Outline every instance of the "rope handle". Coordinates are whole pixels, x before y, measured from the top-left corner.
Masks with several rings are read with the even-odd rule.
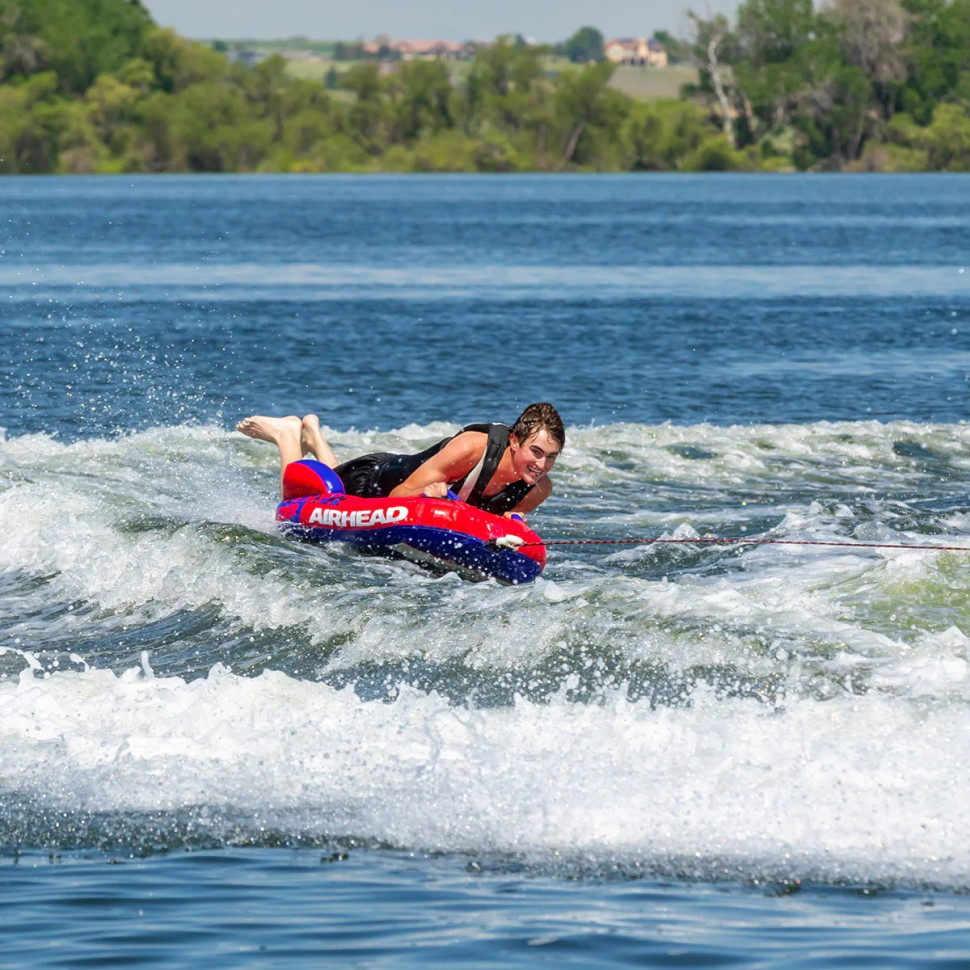
[[[499,549],[508,549],[515,551],[525,546],[534,546],[543,544],[541,543],[527,543],[520,537],[513,535],[505,535],[489,541],[486,545]]]

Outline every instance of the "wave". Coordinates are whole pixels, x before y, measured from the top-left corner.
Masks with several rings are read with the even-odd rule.
[[[124,836],[143,849],[205,844],[378,844],[516,860],[543,869],[672,872],[706,878],[890,882],[966,888],[970,871],[964,711],[931,704],[905,707],[879,694],[766,706],[699,693],[688,708],[670,708],[632,702],[619,690],[595,705],[574,703],[567,688],[541,705],[519,698],[507,708],[480,709],[402,686],[392,702],[363,701],[350,686],[338,689],[268,671],[255,678],[238,676],[217,665],[202,679],[156,678],[149,670],[69,672],[1,684],[2,788],[18,793],[3,812],[1,826],[22,845]]]
[[[970,504],[965,484],[970,428],[963,424],[823,422],[732,427],[622,424],[570,428],[552,499],[530,521],[553,545],[544,577],[528,588],[469,583],[342,550],[309,548],[283,540],[273,522],[278,469],[271,449],[214,426],[180,425],[66,443],[45,434],[0,440],[0,842],[37,845],[97,844],[118,837],[145,845],[355,839],[393,845],[525,859],[529,865],[690,873],[704,877],[870,879],[970,888],[964,778],[970,552],[859,547],[652,545],[641,538],[718,536],[963,545]],[[338,455],[419,448],[456,429],[438,423],[384,431],[328,430]],[[584,545],[591,538],[632,541]]]

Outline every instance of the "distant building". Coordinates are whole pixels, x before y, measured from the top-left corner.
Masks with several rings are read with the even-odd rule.
[[[471,44],[442,40],[392,40],[387,43],[388,50],[399,55],[402,60],[407,61],[418,59],[427,60],[464,60],[469,59],[474,55],[475,49]]]
[[[668,62],[667,51],[663,44],[652,38],[616,38],[605,42],[604,47],[604,54],[607,59],[615,63],[620,64],[655,67],[659,68],[666,67]]]
[[[244,64],[249,67],[254,67],[267,59],[269,55],[262,51],[258,51],[247,49],[237,49],[229,49],[226,54],[227,59],[231,62],[239,62]]]

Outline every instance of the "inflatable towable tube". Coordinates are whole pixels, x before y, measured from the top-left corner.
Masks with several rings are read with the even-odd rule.
[[[539,537],[519,519],[493,515],[457,500],[422,497],[368,499],[345,494],[339,478],[329,466],[310,459],[287,464],[283,478],[283,500],[277,508],[276,518],[284,533],[305,541],[349,543],[362,550],[407,559],[444,571],[455,570],[470,578],[493,577],[506,584],[519,584],[534,581],[546,564],[546,550]]]

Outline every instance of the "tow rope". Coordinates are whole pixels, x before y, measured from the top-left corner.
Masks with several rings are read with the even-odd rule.
[[[794,539],[698,537],[696,538],[606,538],[553,540],[544,542],[522,543],[517,548],[542,545],[549,546],[614,544],[673,544],[696,545],[775,545],[816,546],[927,551],[953,551],[970,552],[970,545],[962,546],[935,544],[928,544],[825,540],[800,540]]]

